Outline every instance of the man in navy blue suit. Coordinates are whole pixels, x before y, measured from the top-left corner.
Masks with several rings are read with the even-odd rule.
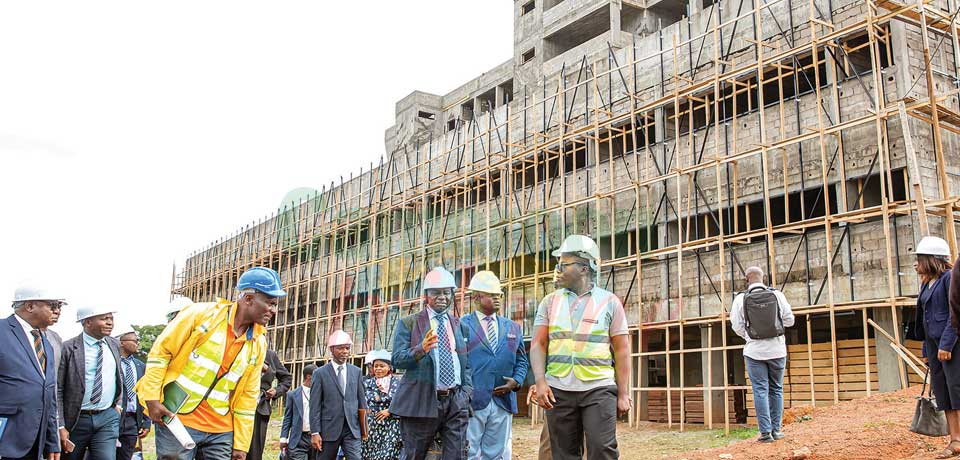
[[[6,319],[6,324],[0,328],[0,457],[7,459],[37,460],[43,458],[50,460],[59,460],[60,442],[57,427],[56,370],[52,348],[42,331],[53,324],[64,300],[41,290],[24,286],[16,290],[13,303],[14,313]]]
[[[402,318],[396,326],[393,343],[392,360],[395,367],[406,370],[388,412],[401,418],[402,460],[423,460],[432,441],[439,433],[443,447],[442,459],[448,460],[467,459],[466,430],[471,407],[472,379],[466,345],[458,317],[451,312],[454,302],[455,281],[453,275],[441,267],[436,267],[424,277],[423,290],[426,307],[419,312]]]
[[[311,445],[310,423],[309,416],[312,376],[318,367],[311,364],[304,366],[302,385],[286,394],[286,401],[280,436],[280,449],[286,449],[286,460],[316,460],[317,452]]]
[[[480,271],[471,280],[469,287],[474,313],[463,316],[461,322],[468,345],[474,390],[471,404],[476,414],[470,419],[468,429],[469,459],[500,460],[503,455],[513,415],[517,413],[516,393],[527,374],[528,362],[519,325],[503,316],[496,314],[501,304],[502,291],[499,278],[491,271]]]

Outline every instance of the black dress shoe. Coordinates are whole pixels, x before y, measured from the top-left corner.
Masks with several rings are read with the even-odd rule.
[[[771,433],[772,438],[775,440],[780,440],[784,438],[785,436],[781,431],[777,430],[776,430]]]
[[[760,437],[756,440],[759,442],[764,443],[769,443],[774,442],[774,438],[772,437],[770,433],[761,433]]]

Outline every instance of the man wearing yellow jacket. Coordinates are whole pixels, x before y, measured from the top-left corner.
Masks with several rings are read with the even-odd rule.
[[[157,424],[156,443],[158,460],[192,460],[197,453],[209,460],[245,460],[250,444],[259,389],[261,372],[266,353],[265,327],[277,312],[279,298],[285,296],[278,273],[266,267],[254,267],[243,273],[237,282],[238,296],[236,303],[220,299],[211,303],[197,303],[181,311],[157,338],[148,356],[145,374],[137,385],[136,392],[151,419]],[[184,447],[164,423],[163,418],[175,416],[183,424],[196,446],[189,449]],[[170,400],[164,402],[165,394]]]

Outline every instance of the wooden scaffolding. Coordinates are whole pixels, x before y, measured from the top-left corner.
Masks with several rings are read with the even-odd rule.
[[[298,378],[304,364],[323,359],[327,334],[340,327],[354,336],[356,356],[390,346],[398,317],[420,308],[420,277],[433,266],[445,265],[463,286],[475,271],[487,269],[499,273],[506,295],[504,310],[530,337],[537,303],[552,288],[553,259],[548,255],[568,233],[585,233],[599,242],[603,258],[599,285],[623,298],[631,328],[634,403],[629,421],[661,419],[682,429],[692,419],[710,426],[744,420],[737,410],[749,388],[739,353],[744,344],[728,327],[727,310],[747,265],[764,266],[771,285],[785,291],[799,320],[787,336],[798,365],[791,365],[798,404],[832,403],[878,390],[878,354],[895,353],[895,374],[903,386],[918,367],[899,335],[901,309],[915,304],[916,283],[910,252],[920,235],[943,235],[956,255],[955,211],[960,163],[956,153],[960,130],[957,0],[902,2],[887,0],[723,0],[649,35],[630,34],[604,51],[561,63],[536,86],[516,86],[512,101],[471,117],[416,130],[401,139],[381,162],[278,211],[190,256],[174,280],[172,292],[203,301],[232,296],[237,277],[245,269],[260,264],[278,269],[288,293],[269,332],[272,345]],[[466,291],[458,290],[458,313],[468,305]]]

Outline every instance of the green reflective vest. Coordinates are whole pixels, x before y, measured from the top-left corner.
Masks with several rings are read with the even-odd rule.
[[[546,374],[559,378],[566,377],[572,371],[576,378],[584,382],[614,378],[615,374],[609,334],[610,320],[613,316],[613,303],[609,301],[615,297],[612,293],[595,287],[591,290],[589,303],[583,308],[583,316],[575,325],[569,308],[577,299],[576,294],[566,289],[559,290],[553,293],[552,307],[549,311],[549,338]]]
[[[202,401],[206,400],[210,408],[219,415],[226,415],[230,408],[230,395],[236,387],[239,380],[249,366],[255,366],[257,359],[255,344],[252,340],[253,326],[247,329],[248,340],[244,344],[228,370],[219,378],[217,377],[227,345],[228,336],[227,332],[229,312],[224,318],[212,317],[198,327],[200,333],[212,332],[207,340],[194,349],[175,381],[180,385],[187,394],[187,400],[179,412],[185,414],[193,412]],[[218,318],[217,324],[211,324]]]

